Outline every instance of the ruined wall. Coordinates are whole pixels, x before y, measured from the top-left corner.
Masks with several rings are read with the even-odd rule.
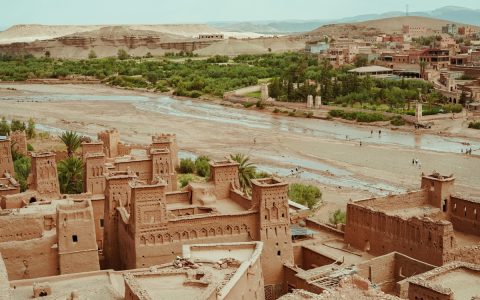
[[[452,196],[450,199],[450,212],[449,216],[455,230],[469,234],[480,235],[480,203]]]
[[[4,139],[6,140],[0,140],[0,177],[3,177],[4,172],[7,172],[13,176],[15,175],[14,171],[13,160],[11,150],[11,143],[9,139]]]
[[[345,241],[355,247],[366,251],[374,255],[380,255],[395,251],[402,253],[409,256],[435,265],[443,265],[446,253],[455,247],[455,243],[452,223],[445,221],[433,221],[425,218],[421,219],[416,218],[404,219],[398,216],[392,216],[388,215],[383,212],[373,210],[350,202],[347,206],[347,221],[345,233]]]
[[[11,133],[10,136],[12,147],[16,152],[25,156],[28,154],[27,149],[27,140],[25,131],[22,131],[18,130]]]

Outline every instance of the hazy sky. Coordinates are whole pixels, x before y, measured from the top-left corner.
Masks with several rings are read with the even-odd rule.
[[[423,11],[449,5],[463,6],[471,8],[480,9],[480,0],[332,0],[188,0],[73,0],[0,0],[0,27],[6,27],[16,24],[29,23],[52,24],[110,24],[193,23],[219,21],[287,20],[292,19],[333,19],[371,13],[379,13],[396,10],[404,11],[407,3],[410,7],[410,11]]]

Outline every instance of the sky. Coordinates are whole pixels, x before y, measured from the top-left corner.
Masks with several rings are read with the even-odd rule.
[[[393,11],[404,11],[408,3],[410,11],[426,11],[445,6],[452,5],[480,9],[480,0],[331,0],[182,0],[55,0],[0,0],[0,29],[17,24],[152,24],[175,23],[200,23],[226,21],[290,20],[329,20],[365,14]]]

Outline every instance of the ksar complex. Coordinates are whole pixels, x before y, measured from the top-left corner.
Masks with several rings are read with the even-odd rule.
[[[344,226],[333,227],[310,219],[308,208],[289,201],[286,182],[274,177],[253,180],[251,193],[244,193],[239,186],[239,164],[229,159],[210,162],[210,179],[205,182],[191,182],[183,188],[177,186],[178,148],[175,134],[154,135],[150,145],[136,145],[123,143],[117,130],[99,132],[97,141],[83,142],[81,146],[84,166],[84,191],[79,195],[60,194],[55,152],[28,152],[32,160],[32,168],[28,183],[28,190],[20,193],[14,174],[11,146],[15,140],[16,150],[27,154],[25,135],[18,132],[0,140],[1,199],[0,224],[1,281],[0,286],[2,299],[158,299],[292,299],[335,299],[336,295],[363,295],[377,299],[477,299],[480,280],[480,227],[477,215],[480,210],[480,204],[455,192],[455,176],[433,173],[420,177],[418,191],[350,202],[347,207],[347,220]]]
[[[133,1],[94,0],[72,1],[62,7],[56,0],[6,1],[0,5],[0,300],[402,300],[480,300],[480,0],[364,1],[282,1]]]

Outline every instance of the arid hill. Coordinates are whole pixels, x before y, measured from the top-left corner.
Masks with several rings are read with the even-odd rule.
[[[316,36],[322,35],[335,36],[339,37],[342,36],[352,37],[365,35],[368,36],[376,35],[382,33],[391,34],[398,33],[402,33],[402,25],[423,26],[427,28],[427,35],[435,34],[435,32],[441,32],[441,27],[449,23],[454,23],[450,21],[425,17],[413,16],[403,16],[401,17],[395,17],[354,23],[332,24],[322,26],[310,32],[309,35]],[[465,25],[460,23],[455,23],[458,25]]]
[[[41,40],[52,39],[69,35],[87,32],[91,32],[105,27],[116,28],[123,28],[126,30],[144,30],[158,32],[166,34],[178,35],[191,38],[197,36],[201,33],[218,33],[221,31],[205,24],[175,24],[153,25],[69,25],[43,25],[31,24],[29,25],[16,25],[11,27],[4,31],[0,31],[0,44],[7,44],[17,42],[31,42],[37,40]]]

